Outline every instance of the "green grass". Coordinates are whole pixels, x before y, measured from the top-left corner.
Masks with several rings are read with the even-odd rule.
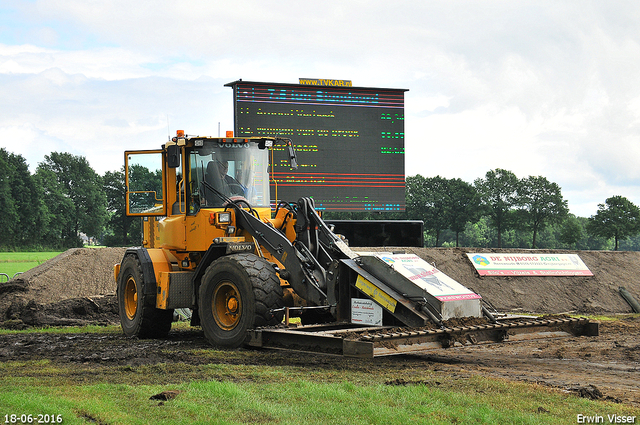
[[[15,363],[15,370],[41,371],[46,377],[8,377],[0,382],[0,413],[61,415],[65,424],[97,423],[140,424],[329,424],[533,424],[574,424],[578,414],[611,414],[639,416],[640,410],[605,402],[595,402],[556,392],[534,385],[477,377],[455,379],[454,385],[433,383],[404,386],[392,386],[381,383],[375,377],[356,372],[343,373],[343,381],[326,383],[322,377],[306,378],[304,372],[287,366],[267,367],[216,364],[200,366],[200,379],[176,384],[163,383],[162,368],[144,367],[122,367],[123,375],[119,383],[68,384],[66,367],[53,365],[46,361]],[[156,373],[157,385],[132,385],[135,375]],[[148,398],[168,389],[181,391],[175,399],[162,402]],[[197,367],[179,364],[164,367]],[[0,369],[13,366],[5,363]]]
[[[62,252],[0,252],[0,273],[6,273],[11,279],[17,272],[24,272],[43,263],[49,259],[55,257]],[[0,276],[0,282],[6,281],[5,276]]]

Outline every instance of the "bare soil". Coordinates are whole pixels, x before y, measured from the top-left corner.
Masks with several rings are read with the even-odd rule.
[[[438,350],[422,355],[407,355],[369,360],[273,351],[237,350],[233,352],[209,349],[200,329],[174,329],[166,340],[148,340],[128,339],[119,333],[65,334],[36,333],[0,335],[0,362],[48,359],[59,366],[71,366],[74,371],[69,378],[73,382],[106,381],[118,375],[109,371],[138,366],[183,365],[163,369],[168,383],[197,379],[197,366],[214,363],[296,366],[314,371],[357,370],[375,377],[396,377],[387,381],[388,385],[405,385],[423,381],[425,373],[441,382],[459,377],[480,375],[539,384],[584,397],[640,406],[638,383],[640,368],[640,316],[631,314],[631,308],[618,293],[619,286],[625,286],[636,299],[640,299],[640,252],[578,252],[593,273],[593,277],[547,277],[479,278],[466,256],[467,249],[422,249],[408,248],[450,276],[479,293],[499,310],[536,313],[623,314],[618,321],[602,321],[598,337],[560,338]],[[124,249],[71,250],[0,286],[0,321],[4,327],[17,328],[46,325],[97,324],[118,323],[113,264],[121,260]],[[472,250],[477,253],[496,250]]]

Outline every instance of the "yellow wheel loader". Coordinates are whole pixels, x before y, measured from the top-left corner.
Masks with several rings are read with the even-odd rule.
[[[356,253],[321,219],[311,198],[302,198],[293,203],[278,202],[272,210],[269,185],[269,170],[275,166],[272,151],[283,150],[288,154],[290,167],[296,167],[296,156],[291,140],[270,137],[250,138],[188,136],[181,131],[158,150],[125,152],[127,215],[143,217],[143,246],[128,249],[121,263],[114,266],[121,323],[125,336],[164,338],[171,328],[174,309],[192,309],[191,324],[202,327],[206,339],[214,346],[235,347],[242,345],[308,350],[363,357],[421,351],[434,348],[548,336],[597,335],[597,325],[586,320],[562,317],[541,319],[505,317],[490,313],[479,296],[414,255],[394,252],[369,254]],[[287,326],[290,315],[300,315],[302,326]]]

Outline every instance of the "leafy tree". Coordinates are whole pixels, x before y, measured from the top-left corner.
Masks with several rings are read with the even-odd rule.
[[[152,171],[143,165],[138,164],[134,165],[130,165],[128,170],[129,176],[129,189],[131,192],[136,191],[140,191],[144,193],[130,193],[129,199],[131,211],[141,212],[150,208],[159,203],[159,199],[163,197],[162,184],[162,171],[158,170]]]
[[[621,196],[614,196],[605,200],[605,204],[599,204],[597,213],[589,218],[587,230],[590,234],[607,238],[614,238],[614,250],[618,251],[619,241],[628,237],[637,235],[640,231],[640,209],[626,198]]]
[[[41,236],[48,223],[48,215],[39,189],[34,178],[29,171],[26,161],[22,156],[7,152],[5,149],[0,149],[0,166],[2,175],[3,185],[7,191],[2,194],[4,211],[7,219],[11,218],[11,223],[3,227],[3,240],[5,244],[19,247],[34,246],[40,243]]]
[[[620,245],[619,248],[620,250],[631,251],[640,251],[640,236],[636,235],[620,241]]]
[[[43,184],[46,188],[46,197],[60,203],[55,205],[56,210],[54,214],[59,222],[59,235],[65,246],[77,246],[82,245],[78,235],[83,232],[89,236],[97,236],[101,234],[106,217],[106,199],[102,187],[101,179],[90,166],[85,158],[67,153],[52,152],[38,167],[37,171]],[[49,201],[48,205],[52,205]]]
[[[462,246],[483,247],[489,247],[494,246],[493,242],[495,230],[490,226],[489,217],[483,216],[476,222],[467,224],[464,232],[462,235]]]
[[[450,229],[455,233],[456,247],[459,247],[459,237],[460,233],[464,232],[468,223],[473,223],[477,222],[480,216],[480,198],[477,191],[472,185],[458,178],[448,180],[448,212],[450,224]]]
[[[19,221],[18,211],[13,198],[11,189],[12,175],[12,168],[8,160],[8,154],[5,149],[0,149],[0,230],[3,236],[0,240],[0,245],[8,246],[14,243],[16,234],[18,233]]]
[[[544,229],[548,224],[561,222],[565,218],[568,213],[567,201],[563,199],[560,187],[556,183],[550,182],[544,177],[540,176],[530,176],[521,180],[519,184],[517,202],[520,207],[519,214],[522,224],[533,232],[531,248],[536,248],[536,240],[538,232]]]
[[[63,247],[74,247],[81,246],[82,242],[79,238],[78,233],[74,234],[71,230],[73,227],[73,213],[75,206],[71,198],[64,193],[63,189],[57,182],[56,174],[50,170],[42,168],[38,168],[34,177],[38,185],[42,191],[42,196],[44,201],[47,206],[48,224],[42,235],[42,240],[45,245],[58,248]]]
[[[485,214],[490,218],[491,224],[497,229],[498,247],[502,247],[502,236],[503,232],[513,227],[514,223],[513,213],[517,202],[517,190],[519,185],[519,181],[515,174],[510,171],[498,168],[487,172],[484,179],[476,179],[474,184],[479,194],[481,203],[484,209]]]
[[[576,216],[572,214],[569,214],[562,224],[558,237],[559,241],[571,247],[576,248],[577,244],[585,237],[585,232],[584,227]]]
[[[125,195],[126,191],[123,166],[122,171],[106,172],[103,178],[103,189],[107,199],[107,209],[109,216],[107,224],[108,234],[105,238],[104,243],[109,246],[129,246],[138,244],[139,236],[141,232],[139,217],[131,217],[126,215],[125,202]]]
[[[439,246],[440,233],[444,230],[448,229],[450,221],[447,208],[448,188],[448,180],[439,176],[427,178],[420,175],[407,177],[406,182],[407,193],[406,195],[407,213],[408,217],[415,219],[423,220],[426,232],[432,234],[435,238],[435,246]]]

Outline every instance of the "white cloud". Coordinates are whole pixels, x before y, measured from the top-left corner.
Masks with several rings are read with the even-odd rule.
[[[222,84],[238,79],[295,83],[299,77],[351,79],[358,86],[406,88],[406,174],[456,176],[470,182],[496,167],[509,169],[521,177],[540,174],[560,184],[574,214],[593,215],[596,204],[617,193],[640,205],[640,148],[640,81],[635,74],[640,65],[640,6],[635,2],[477,1],[384,2],[379,0],[306,2],[284,1],[137,1],[38,0],[31,2],[12,1],[10,19],[0,20],[0,127],[24,144],[18,146],[3,140],[0,145],[22,149],[27,159],[63,149],[86,156],[98,172],[120,168],[124,148],[155,148],[167,138],[167,118],[171,132],[180,127],[190,132],[217,134],[219,121],[223,132],[233,126],[231,91]]]
[[[222,131],[233,128],[231,105],[232,91],[223,87],[225,80],[203,79],[195,82],[153,77],[113,81],[86,78],[80,75],[68,75],[58,69],[51,69],[35,75],[0,75],[0,85],[5,88],[4,95],[0,100],[0,126],[12,136],[0,139],[0,146],[25,156],[32,169],[51,151],[65,151],[84,156],[99,173],[121,168],[124,149],[157,149],[178,126],[192,133],[217,135],[218,122],[222,123]]]
[[[154,75],[148,70],[141,66],[146,62],[151,62],[153,58],[139,55],[126,49],[116,48],[102,48],[93,50],[69,51],[47,48],[40,48],[31,45],[9,46],[0,44],[0,73],[11,74],[37,74],[53,68],[58,69],[68,74],[81,74],[86,77],[110,80],[117,80]]]

